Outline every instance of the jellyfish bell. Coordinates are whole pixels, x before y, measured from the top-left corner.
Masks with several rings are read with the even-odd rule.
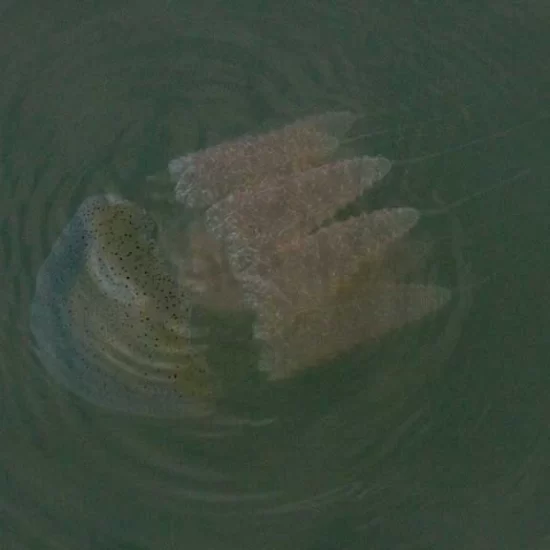
[[[193,335],[188,324],[188,304],[168,267],[159,254],[152,236],[152,222],[143,210],[125,200],[111,196],[95,196],[85,200],[64,229],[38,273],[30,320],[36,351],[49,373],[72,391],[94,404],[115,410],[153,416],[200,416],[209,413],[210,405],[219,392],[218,382],[209,369],[201,345],[193,343]]]

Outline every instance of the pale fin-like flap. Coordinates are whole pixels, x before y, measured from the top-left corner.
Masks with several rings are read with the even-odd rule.
[[[331,299],[359,270],[372,271],[380,264],[387,249],[413,227],[419,219],[419,212],[414,208],[403,207],[376,211],[333,224],[310,235],[304,236],[291,243],[266,250],[264,254],[256,254],[251,265],[240,277],[248,299],[255,307],[273,310],[280,309],[275,315],[284,317],[287,308],[301,307],[307,303],[311,307]]]
[[[254,186],[266,177],[299,172],[322,163],[338,148],[340,139],[344,136],[357,117],[348,111],[341,111],[307,117],[276,130],[264,134],[246,136],[210,147],[172,160],[168,167],[171,179],[176,183],[175,196],[177,201],[191,208],[203,208],[213,204],[242,186]]]
[[[391,163],[383,157],[362,157],[325,165],[297,174],[280,178],[266,178],[254,188],[241,189],[209,208],[206,214],[206,225],[216,238],[225,242],[232,265],[237,273],[247,267],[251,257],[257,258],[264,252],[270,254],[269,245],[275,242],[282,246],[309,233],[384,177],[390,169]]]

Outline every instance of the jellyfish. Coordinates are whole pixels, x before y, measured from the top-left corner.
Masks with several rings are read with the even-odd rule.
[[[190,154],[170,162],[167,173],[174,186],[170,216],[153,216],[151,209],[112,194],[87,198],[63,231],[38,273],[31,314],[31,327],[40,357],[51,374],[84,399],[110,409],[152,416],[186,416],[211,414],[231,383],[231,374],[216,366],[209,351],[220,344],[208,321],[232,322],[242,312],[250,320],[253,339],[259,350],[256,368],[270,382],[285,380],[326,362],[360,344],[377,339],[442,308],[451,297],[447,288],[411,280],[418,251],[408,235],[421,217],[417,209],[406,206],[373,209],[338,220],[337,212],[384,181],[392,163],[384,157],[334,158],[340,142],[355,118],[350,112],[336,112],[302,119],[266,134],[244,137]]]

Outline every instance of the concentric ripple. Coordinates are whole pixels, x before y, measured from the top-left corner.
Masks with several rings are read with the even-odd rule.
[[[454,6],[431,7],[417,3],[400,12],[390,3],[369,4],[368,12],[309,3],[266,13],[204,5],[191,11],[175,2],[137,3],[131,8],[116,1],[103,7],[82,5],[62,13],[37,2],[4,9],[0,26],[3,44],[0,102],[0,228],[0,372],[1,388],[0,465],[6,474],[0,482],[0,542],[19,548],[177,548],[186,545],[213,548],[309,548],[323,529],[342,514],[372,541],[379,532],[421,539],[427,524],[411,520],[440,484],[448,486],[447,468],[424,459],[428,436],[439,425],[430,408],[430,392],[456,367],[476,399],[468,413],[479,425],[497,406],[489,398],[508,400],[477,381],[477,370],[491,369],[492,349],[471,360],[465,343],[450,360],[451,352],[469,330],[486,336],[488,311],[500,311],[493,329],[500,338],[517,309],[514,291],[524,287],[510,278],[480,296],[472,294],[472,278],[505,272],[516,262],[528,269],[527,255],[541,241],[543,201],[524,193],[547,176],[548,120],[537,79],[544,78],[532,52],[545,51],[546,35],[481,6],[486,18]],[[65,227],[98,197],[117,196],[148,209],[148,196],[173,189],[173,181],[146,177],[164,171],[170,161],[252,132],[256,134],[310,115],[345,110],[359,114],[344,145],[353,156],[390,158],[394,165],[385,186],[351,207],[352,213],[407,206],[422,214],[405,261],[384,268],[417,275],[424,283],[454,289],[450,307],[439,317],[339,358],[315,374],[275,386],[264,385],[250,375],[247,322],[241,327],[220,323],[216,368],[237,370],[238,388],[214,416],[160,420],[104,411],[53,382],[33,349],[30,322],[36,276]],[[525,390],[514,404],[516,417],[536,406],[544,384],[526,383],[527,370],[503,380]],[[526,176],[455,209],[443,206],[513,179],[518,173]],[[45,317],[42,336],[45,341],[64,336]],[[518,445],[527,448],[536,435],[534,427]],[[58,315],[73,311],[59,303],[53,309]],[[87,304],[75,301],[81,315],[88,315]],[[489,447],[483,462],[498,462]],[[444,537],[440,532],[429,532],[434,545]],[[121,273],[110,273],[118,292]],[[109,309],[106,288],[99,306]],[[402,462],[405,454],[414,463],[410,471]],[[155,203],[159,215],[170,205]],[[79,350],[64,349],[73,361]],[[97,331],[109,331],[111,326],[96,325]],[[512,460],[510,470],[523,471]],[[99,259],[94,269],[106,269]]]

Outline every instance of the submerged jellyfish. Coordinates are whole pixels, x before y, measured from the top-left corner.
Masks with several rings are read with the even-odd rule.
[[[338,160],[331,158],[355,117],[346,111],[306,118],[264,135],[245,137],[187,155],[171,162],[167,170],[174,185],[173,198],[175,216],[154,220],[148,211],[124,199],[107,195],[86,199],[62,233],[39,272],[30,323],[47,370],[88,401],[110,408],[161,417],[207,413],[226,389],[228,374],[216,369],[210,359],[210,347],[219,345],[215,336],[209,339],[209,323],[197,322],[195,311],[204,311],[208,319],[245,312],[250,315],[251,331],[259,348],[259,368],[269,380],[284,379],[321,364],[358,345],[380,337],[440,309],[451,298],[449,289],[411,280],[417,250],[408,235],[418,222],[420,212],[410,207],[382,208],[337,221],[334,214],[382,181],[392,165],[383,157],[362,157]],[[192,222],[181,222],[190,211]]]

